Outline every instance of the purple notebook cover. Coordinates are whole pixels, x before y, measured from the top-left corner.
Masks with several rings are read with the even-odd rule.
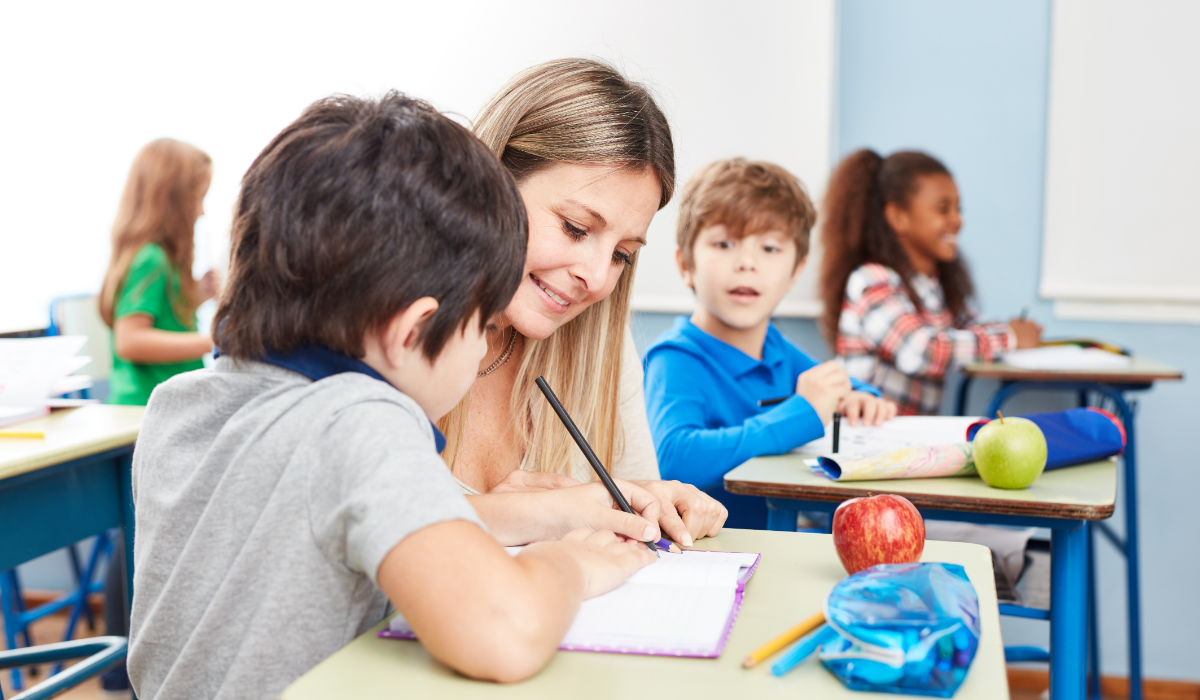
[[[743,602],[745,586],[753,575],[761,560],[761,554],[757,554],[753,563],[738,580],[733,604],[716,650],[685,650],[648,647],[629,647],[625,646],[615,647],[603,645],[585,645],[565,644],[559,646],[559,650],[643,655],[697,658],[719,658],[725,647]],[[416,634],[409,632],[395,632],[386,627],[376,634],[381,638],[416,640]]]

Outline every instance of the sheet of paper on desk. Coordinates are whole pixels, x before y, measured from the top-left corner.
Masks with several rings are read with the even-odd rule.
[[[1002,357],[1005,363],[1021,369],[1055,371],[1125,369],[1131,365],[1132,357],[1094,348],[1086,348],[1075,346],[1063,345],[1009,351]]]
[[[850,426],[844,418],[841,423],[839,439],[839,452],[864,454],[896,449],[964,443],[968,426],[981,419],[976,417],[907,416],[903,416],[892,419],[880,426]],[[797,448],[794,452],[815,455],[832,453],[831,425],[825,425],[825,436]]]
[[[690,551],[680,554],[661,553],[657,562],[637,572],[615,590],[584,602],[560,646],[564,650],[714,658],[720,655],[740,608],[743,590],[757,565],[759,554]],[[385,637],[414,638],[412,631],[399,613],[379,635]]]

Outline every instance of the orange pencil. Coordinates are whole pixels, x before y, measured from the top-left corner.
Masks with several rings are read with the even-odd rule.
[[[823,612],[819,612],[793,627],[752,652],[743,661],[743,668],[751,668],[826,622]]]

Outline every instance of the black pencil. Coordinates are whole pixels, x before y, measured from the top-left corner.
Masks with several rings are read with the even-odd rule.
[[[539,376],[535,381],[537,385],[611,495],[613,499],[625,513],[636,514],[615,484],[607,471],[543,377]],[[645,542],[646,546],[657,554],[659,549],[670,550],[671,543],[661,538],[657,543]]]
[[[834,412],[832,418],[832,452],[836,454],[839,450],[840,427],[841,415],[839,412]]]

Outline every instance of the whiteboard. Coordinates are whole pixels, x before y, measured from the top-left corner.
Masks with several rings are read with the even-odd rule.
[[[694,296],[680,278],[674,258],[679,195],[691,174],[712,161],[738,156],[778,163],[799,177],[818,206],[830,172],[834,87],[835,14],[833,0],[801,3],[777,3],[770,6],[730,4],[729,24],[715,16],[692,19],[692,30],[709,38],[688,55],[669,53],[655,63],[656,82],[664,86],[665,105],[675,138],[678,176],[677,196],[653,221],[648,245],[640,256],[632,306],[637,310],[686,313],[694,309]],[[796,284],[777,310],[777,315],[815,317],[820,314],[816,283],[820,255],[813,252]],[[819,236],[815,229],[810,236],[814,246]]]
[[[1200,275],[1195,274],[1200,252],[1200,221],[1194,204],[1200,183],[1200,51],[1194,35],[1200,23],[1200,3],[1162,2],[1130,3],[1119,0],[1056,0],[1054,6],[1041,295],[1057,300],[1056,313],[1059,317],[1156,321],[1200,321]]]
[[[311,101],[335,92],[370,95],[395,87],[468,119],[514,73],[538,62],[569,55],[608,59],[657,94],[675,133],[680,183],[704,162],[737,155],[774,160],[792,169],[818,194],[828,169],[834,0],[765,0],[750,3],[616,0],[599,4],[535,0],[448,3],[344,2],[241,3],[221,0],[196,6],[176,3],[81,3],[71,6],[22,2],[5,9],[6,25],[23,28],[0,41],[0,87],[6,95],[0,130],[5,136],[0,186],[0,332],[46,327],[49,301],[57,295],[98,291],[109,253],[109,232],[131,159],[144,143],[164,135],[193,143],[214,157],[214,177],[198,227],[196,273],[226,265],[228,228],[240,177],[263,146]],[[655,218],[634,291],[638,308],[681,308],[691,300],[673,264],[675,202]],[[800,285],[796,299],[811,299],[811,281]]]

